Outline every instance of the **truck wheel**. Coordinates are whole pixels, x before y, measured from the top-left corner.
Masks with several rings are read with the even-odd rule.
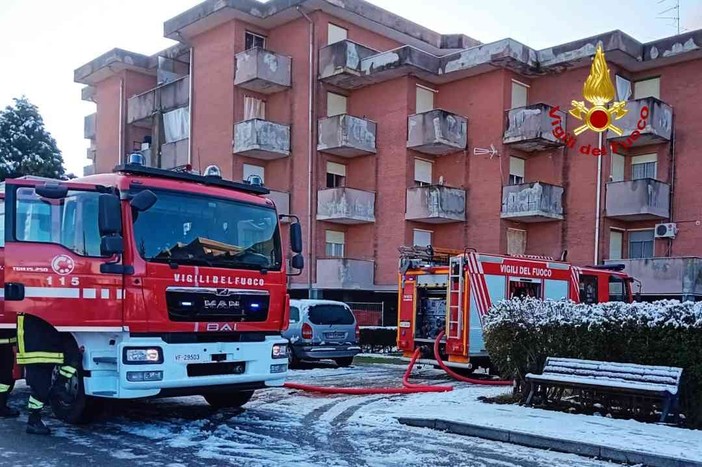
[[[217,409],[226,408],[238,408],[250,401],[254,393],[253,389],[245,391],[211,393],[203,394],[203,396],[209,405]]]
[[[64,389],[68,397],[60,397],[56,394],[51,395],[50,402],[53,412],[58,419],[70,424],[85,424],[90,422],[99,413],[101,406],[101,399],[86,396],[83,381],[84,372],[81,367],[72,378],[68,380]],[[52,381],[56,381],[58,374],[58,366],[54,371]]]
[[[350,366],[353,362],[353,357],[344,357],[342,358],[338,358],[334,359],[334,360],[339,367],[346,367]]]

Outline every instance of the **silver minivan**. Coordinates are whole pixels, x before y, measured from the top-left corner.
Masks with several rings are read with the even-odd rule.
[[[289,340],[288,352],[290,365],[294,365],[301,360],[313,360],[332,359],[341,367],[351,366],[354,356],[361,351],[359,340],[359,328],[351,309],[343,302],[325,300],[303,299],[301,300],[290,300],[290,319],[289,328],[281,335]]]

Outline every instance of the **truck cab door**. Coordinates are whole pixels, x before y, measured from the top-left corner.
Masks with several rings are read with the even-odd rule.
[[[5,208],[5,313],[25,313],[35,315],[65,332],[122,330],[123,274],[116,268],[104,268],[104,264],[120,260],[118,256],[104,253],[99,214],[100,196],[118,196],[111,189],[91,184],[29,179],[6,180]]]

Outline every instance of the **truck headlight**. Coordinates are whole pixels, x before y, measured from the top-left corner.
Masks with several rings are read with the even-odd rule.
[[[156,347],[152,348],[124,348],[123,361],[126,364],[158,364],[163,363],[163,357],[161,348]]]
[[[272,357],[273,359],[277,359],[288,358],[287,348],[287,344],[274,344],[272,348]]]

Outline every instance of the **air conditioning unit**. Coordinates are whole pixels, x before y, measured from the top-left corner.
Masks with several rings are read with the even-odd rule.
[[[677,225],[674,223],[663,223],[655,225],[655,232],[654,234],[655,238],[669,238],[674,239],[678,231]]]

